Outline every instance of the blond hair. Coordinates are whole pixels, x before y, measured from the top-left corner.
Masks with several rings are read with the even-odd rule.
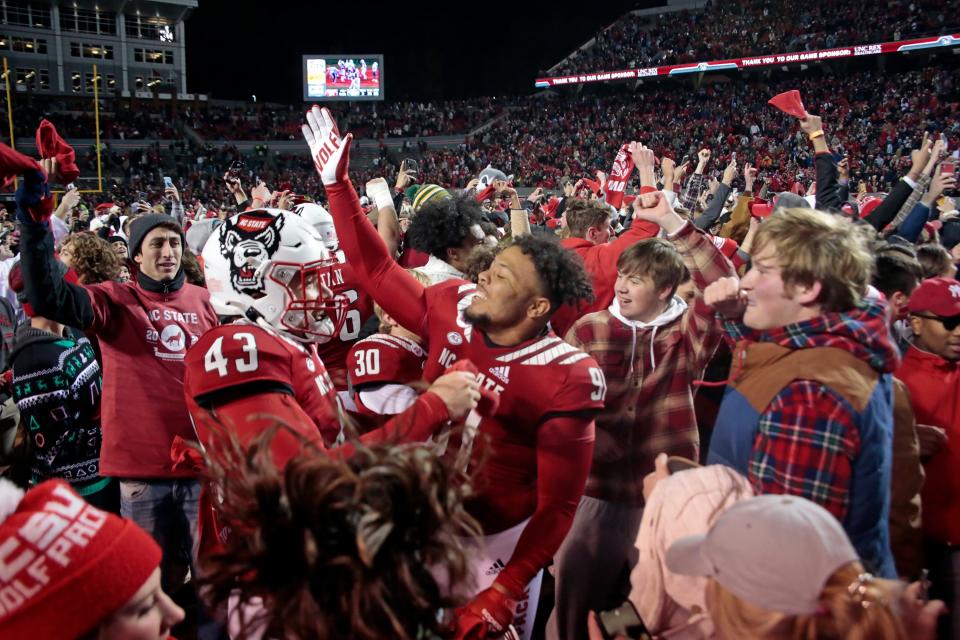
[[[905,640],[907,636],[899,617],[896,604],[902,591],[902,582],[863,576],[865,570],[859,562],[852,562],[838,569],[826,583],[820,596],[820,606],[817,612],[804,615],[792,615],[760,608],[730,593],[712,578],[708,579],[706,590],[707,607],[719,637],[730,638],[749,638],[761,640]]]
[[[825,312],[849,311],[859,305],[871,280],[874,260],[868,249],[864,234],[856,230],[853,223],[842,217],[804,208],[779,209],[761,224],[755,238],[752,253],[755,258],[768,244],[773,246],[785,288],[789,294],[795,285],[812,285],[816,282],[821,283],[821,291],[816,301]]]
[[[384,310],[378,303],[374,302],[373,307],[374,313],[380,322],[377,330],[381,333],[389,333],[391,327],[384,322]],[[419,282],[425,287],[429,287],[433,284],[431,278],[422,272],[415,269],[407,269],[406,272]]]

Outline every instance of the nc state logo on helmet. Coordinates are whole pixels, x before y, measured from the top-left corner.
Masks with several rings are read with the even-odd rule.
[[[259,319],[286,335],[301,342],[327,342],[339,333],[345,318],[347,300],[342,296],[335,296],[329,289],[333,269],[336,265],[317,230],[294,213],[276,209],[258,209],[237,214],[224,222],[205,245],[202,254],[211,301],[218,314],[228,316],[244,315],[252,319]]]

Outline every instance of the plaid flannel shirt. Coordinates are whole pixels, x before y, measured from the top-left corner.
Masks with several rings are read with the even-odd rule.
[[[706,184],[706,177],[700,173],[694,173],[688,180],[685,187],[679,195],[678,199],[681,206],[692,212],[696,210],[697,202]]]
[[[854,458],[859,454],[861,444],[853,407],[835,391],[818,382],[807,380],[796,380],[781,390],[761,414],[748,471],[748,478],[757,493],[789,494],[802,496],[821,505],[842,521],[847,513]],[[887,324],[885,304],[878,301],[865,301],[860,308],[848,313],[828,313],[811,320],[763,332],[753,331],[738,323],[726,322],[723,327],[733,339],[771,342],[791,348],[835,347],[851,352],[879,371],[892,373],[899,361]]]
[[[608,384],[605,409],[596,419],[596,438],[593,462],[585,493],[590,497],[632,505],[643,505],[643,479],[654,467],[654,459],[661,452],[698,459],[699,440],[693,400],[694,382],[699,379],[722,338],[722,329],[711,308],[703,304],[702,291],[709,283],[734,274],[732,266],[706,234],[688,222],[671,240],[681,253],[697,288],[696,300],[676,319],[662,326],[635,329],[622,322],[607,309],[583,316],[567,333],[566,340],[594,357],[603,371]]]

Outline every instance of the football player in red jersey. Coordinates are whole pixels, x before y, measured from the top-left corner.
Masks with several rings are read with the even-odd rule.
[[[348,175],[350,134],[342,138],[328,110],[315,107],[308,112],[303,132],[328,196],[340,243],[359,281],[391,317],[426,340],[428,355],[424,378],[431,381],[455,361],[469,358],[479,369],[482,386],[499,394],[498,410],[490,417],[469,416],[456,455],[470,462],[478,492],[467,508],[482,524],[486,537],[477,554],[476,585],[480,590],[459,613],[457,637],[480,638],[502,633],[511,622],[528,638],[533,625],[541,570],[550,560],[570,526],[590,468],[594,435],[593,415],[603,406],[606,387],[602,372],[590,356],[565,343],[549,330],[548,321],[557,306],[591,297],[591,285],[582,265],[552,240],[523,235],[498,254],[490,268],[479,275],[479,284],[457,279],[425,288],[394,262],[362,210]],[[483,458],[486,462],[477,469],[472,467]]]
[[[375,313],[380,320],[379,332],[355,343],[347,356],[350,393],[339,395],[346,409],[366,417],[389,416],[402,412],[417,398],[416,390],[409,383],[421,380],[426,360],[426,354],[421,337],[404,328],[377,305],[373,305]],[[409,273],[425,286],[432,285],[429,277],[411,269]]]
[[[224,222],[203,250],[207,282],[214,308],[222,316],[236,316],[237,321],[208,330],[186,355],[185,387],[188,404],[203,443],[205,439],[201,423],[211,410],[241,431],[260,432],[250,413],[297,419],[287,422],[313,441],[320,435],[325,448],[333,445],[341,436],[341,414],[334,389],[321,359],[317,356],[316,345],[333,339],[343,322],[345,301],[323,285],[336,265],[315,229],[290,212],[263,209],[243,212]],[[419,395],[411,408],[418,434],[442,426],[451,414],[462,416],[461,397],[442,392]],[[463,393],[469,390],[476,384],[470,380]],[[455,374],[457,379],[470,376]]]
[[[357,285],[350,265],[340,249],[332,217],[323,206],[313,203],[301,203],[293,210],[318,231],[324,244],[335,262],[325,274],[324,285],[336,295],[342,296],[346,304],[342,326],[334,337],[327,341],[317,345],[318,352],[336,389],[342,391],[347,389],[347,353],[358,338],[362,328],[373,314],[373,304],[369,295]]]

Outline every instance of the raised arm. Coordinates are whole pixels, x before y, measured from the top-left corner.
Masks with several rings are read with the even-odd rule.
[[[385,179],[381,177],[366,182],[366,194],[375,202],[377,209],[377,231],[384,243],[390,256],[394,257],[397,255],[400,243],[400,231],[397,211],[394,202],[391,197],[389,187]]]
[[[40,170],[27,172],[17,192],[17,215],[21,228],[21,260],[27,297],[36,314],[72,327],[86,330],[94,325],[95,313],[89,294],[84,287],[66,282],[60,272],[53,255],[54,239],[46,221],[38,221],[52,210],[52,198],[46,194],[46,178]],[[41,210],[46,206],[46,214]]]
[[[303,125],[302,130],[329,200],[329,210],[334,221],[341,247],[360,284],[382,308],[402,325],[420,334],[425,327],[427,311],[425,288],[396,263],[380,236],[364,214],[355,190],[348,176],[349,155],[352,133],[342,138],[328,109],[315,106],[306,114],[307,124]]]
[[[923,171],[930,159],[933,151],[933,142],[930,141],[928,133],[924,133],[920,148],[911,152],[911,168],[907,175],[898,182],[880,204],[864,219],[876,229],[881,231],[893,220],[913,191],[922,176]]]
[[[700,229],[708,229],[715,224],[722,212],[724,204],[732,189],[732,183],[737,174],[737,165],[735,157],[731,159],[724,171],[721,182],[718,187],[713,198],[704,213],[697,217],[694,221],[695,226]]]
[[[800,120],[801,129],[811,141],[815,154],[816,188],[816,209],[823,211],[839,211],[841,204],[838,188],[838,173],[837,164],[827,144],[821,118],[813,115],[809,115]]]

